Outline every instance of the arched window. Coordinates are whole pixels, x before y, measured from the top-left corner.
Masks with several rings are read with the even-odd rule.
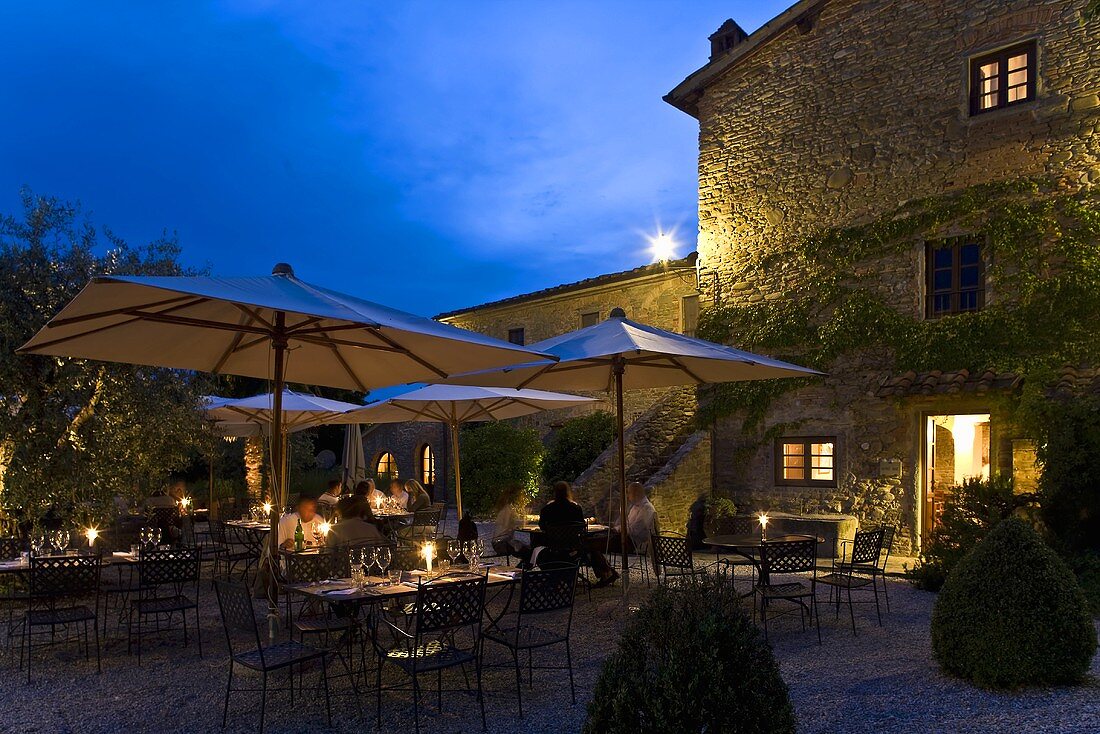
[[[375,471],[377,477],[388,477],[394,480],[398,475],[398,469],[396,460],[392,453],[388,452],[382,452],[377,460]]]
[[[428,486],[434,485],[435,471],[435,460],[434,453],[430,444],[425,444],[421,447],[419,456],[420,476],[421,485]]]

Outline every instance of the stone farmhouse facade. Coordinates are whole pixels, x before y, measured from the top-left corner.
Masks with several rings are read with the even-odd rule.
[[[847,227],[888,216],[906,203],[998,181],[1044,176],[1066,191],[1100,185],[1100,21],[1085,17],[1086,0],[801,0],[750,35],[728,20],[711,37],[711,59],[667,94],[666,101],[699,121],[698,255],[686,261],[613,274],[438,316],[451,324],[529,343],[574,329],[620,305],[634,319],[690,333],[700,308],[757,304],[778,307],[801,284],[798,266],[760,267],[770,254],[823,228]],[[988,371],[969,372],[949,363],[928,373],[896,372],[877,354],[856,351],[839,357],[827,369],[829,376],[780,395],[751,430],[735,412],[702,431],[694,423],[697,401],[693,388],[628,394],[628,461],[631,477],[647,483],[664,526],[681,529],[691,500],[708,490],[731,497],[741,511],[781,511],[813,517],[852,516],[863,524],[888,523],[899,528],[896,553],[914,553],[933,525],[947,488],[966,477],[1011,472],[1021,490],[1035,485],[1034,447],[1005,414],[999,397],[1020,388],[1016,375]],[[858,263],[859,287],[887,298],[893,309],[918,319],[942,319],[1010,297],[988,281],[981,227],[951,227],[915,236],[903,246]],[[391,451],[403,473],[429,442],[441,456],[446,436],[438,426],[378,428],[366,437],[368,460]],[[577,480],[582,501],[596,508],[612,482],[610,450]],[[565,416],[548,415],[531,419],[548,434]]]

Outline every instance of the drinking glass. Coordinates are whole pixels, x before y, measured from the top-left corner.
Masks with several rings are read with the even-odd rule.
[[[69,530],[61,530],[57,532],[57,541],[59,549],[63,551],[69,548],[71,538],[71,534]]]
[[[480,568],[485,545],[485,541],[481,537],[471,540],[472,549],[470,553],[471,557],[470,560],[471,568],[475,570]]]
[[[385,575],[392,562],[392,550],[387,546],[381,546],[377,548],[377,560],[381,575]]]

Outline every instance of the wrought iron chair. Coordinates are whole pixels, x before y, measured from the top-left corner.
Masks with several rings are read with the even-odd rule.
[[[399,669],[412,684],[415,732],[419,734],[421,685],[419,676],[436,672],[440,708],[442,703],[442,670],[460,667],[465,675],[467,665],[473,664],[475,671],[477,700],[481,709],[482,729],[486,728],[484,701],[482,689],[481,642],[487,576],[477,578],[458,580],[446,577],[423,583],[418,587],[410,632],[391,622],[383,612],[377,610],[371,616],[373,631],[372,640],[378,659],[376,683],[377,695],[377,723],[381,727],[383,670],[391,666]],[[408,689],[398,684],[386,690]]]
[[[541,530],[542,544],[546,550],[540,552],[537,560],[540,565],[548,563],[552,565],[567,563],[574,565],[580,569],[590,567],[591,559],[587,542],[587,523],[580,522],[549,526]],[[577,578],[580,583],[584,584],[591,597],[592,582],[585,572],[579,572]],[[544,557],[549,550],[549,558]]]
[[[485,639],[504,646],[511,654],[515,670],[518,713],[522,719],[522,673],[519,657],[522,650],[528,653],[528,686],[532,685],[532,670],[568,670],[572,705],[576,703],[570,644],[570,637],[578,570],[575,565],[563,564],[557,567],[525,571],[521,577],[519,602],[515,613],[508,613],[491,623],[484,632]],[[533,650],[564,644],[566,660],[566,666],[533,666],[532,661]]]
[[[760,550],[760,576],[756,591],[760,596],[760,609],[766,640],[768,639],[768,605],[778,601],[789,602],[797,606],[804,631],[807,617],[817,628],[819,645],[821,638],[816,599],[817,567],[816,558],[817,539],[811,537],[805,539],[762,543]]]
[[[90,658],[89,622],[94,632],[97,670],[101,671],[98,621],[97,621],[100,556],[58,556],[33,558],[31,564],[29,600],[24,621],[20,660],[22,666],[24,649],[26,653],[27,681],[31,681],[31,667],[35,628],[49,627],[47,646],[54,643],[59,628],[67,632],[78,625],[82,627],[86,660]]]
[[[292,705],[294,700],[294,667],[318,660],[321,664],[321,684],[323,688],[328,726],[332,725],[327,672],[327,651],[307,646],[292,640],[267,645],[263,645],[250,594],[245,586],[215,578],[214,584],[230,654],[230,664],[223,713],[222,729],[227,725],[230,696],[233,691],[255,691],[255,688],[233,688],[235,666],[239,666],[260,673],[262,678],[261,691],[260,734],[263,730],[268,690],[287,690],[268,688],[268,676],[282,670],[288,670]]]
[[[138,588],[128,613],[128,636],[127,651],[129,655],[136,637],[138,664],[141,664],[142,640],[147,618],[151,617],[156,631],[164,629],[160,624],[164,618],[170,624],[175,615],[179,613],[185,647],[189,642],[186,616],[188,611],[193,612],[195,623],[195,635],[201,658],[202,644],[198,610],[201,562],[201,551],[196,547],[186,548],[144,550],[140,551],[138,563]]]
[[[146,511],[146,519],[152,526],[160,529],[163,533],[161,542],[168,544],[174,544],[179,542],[181,538],[181,516],[178,507],[149,507]]]
[[[230,538],[229,529],[223,521],[217,520],[211,520],[209,526],[211,541],[211,549],[214,555],[213,577],[217,577],[223,568],[225,572],[224,577],[228,579],[232,577],[237,565],[241,562],[245,564],[241,576],[242,581],[246,579],[248,571],[256,561],[253,553],[246,548],[235,543],[236,538]]]
[[[354,620],[347,617],[334,616],[326,604],[302,597],[297,597],[297,610],[294,605],[295,595],[284,590],[286,598],[286,611],[288,624],[292,637],[296,631],[300,642],[305,642],[305,635],[314,635],[323,636],[325,648],[328,648],[331,634],[345,632],[354,624]],[[285,564],[285,575],[284,580],[286,584],[301,584],[322,581],[335,577],[336,554],[330,551],[324,550],[319,552],[286,554],[284,558]],[[350,577],[350,569],[346,575]]]
[[[842,590],[846,591],[853,633],[856,634],[856,629],[852,591],[858,589],[866,589],[869,585],[873,593],[878,623],[882,625],[881,613],[878,598],[877,579],[879,575],[878,565],[884,544],[885,530],[881,528],[876,530],[857,532],[852,543],[852,550],[849,558],[836,565],[833,571],[817,578],[817,582],[829,586],[831,598],[835,594],[835,609],[838,618]]]
[[[9,645],[14,644],[16,631],[19,627],[16,620],[16,609],[22,609],[27,604],[29,597],[27,580],[24,574],[2,574],[0,578],[0,609],[7,609],[6,634]],[[19,559],[23,546],[22,539],[15,537],[0,537],[0,559],[6,560]]]
[[[651,545],[659,583],[663,578],[664,584],[673,581],[694,580],[724,562],[719,561],[703,566],[696,566],[694,555],[689,539],[685,536],[675,535],[660,535],[656,534],[651,537]]]
[[[433,538],[437,534],[441,519],[442,509],[434,506],[414,512],[411,525],[404,529],[403,537],[415,541],[421,541]]]

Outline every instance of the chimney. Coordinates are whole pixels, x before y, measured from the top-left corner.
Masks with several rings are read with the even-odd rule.
[[[713,61],[729,52],[749,36],[733,19],[727,19],[709,38],[711,45],[710,61]]]

